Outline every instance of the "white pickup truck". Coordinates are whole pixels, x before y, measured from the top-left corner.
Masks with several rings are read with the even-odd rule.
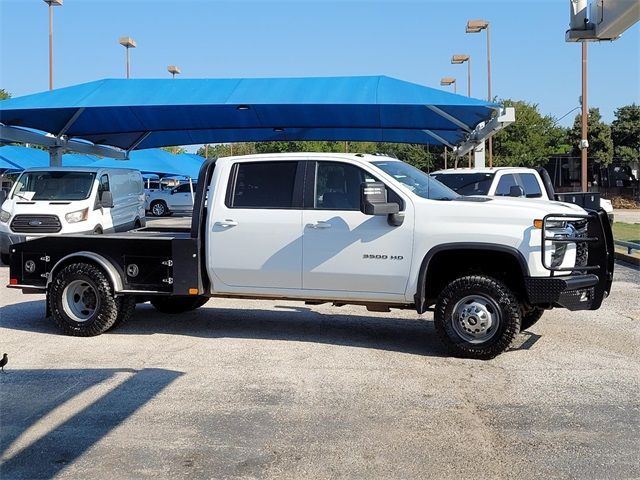
[[[360,154],[315,154],[295,153],[222,158],[204,163],[200,172],[191,229],[148,228],[126,233],[39,239],[12,246],[9,287],[47,294],[48,312],[65,334],[87,336],[103,333],[131,316],[137,303],[149,301],[160,311],[175,314],[200,307],[211,297],[302,300],[311,303],[358,304],[376,312],[394,308],[433,311],[437,333],[453,354],[482,359],[491,358],[507,349],[521,329],[530,327],[548,308],[563,307],[573,310],[597,309],[610,291],[613,271],[613,239],[606,215],[602,210],[589,212],[570,204],[512,198],[462,197],[424,173],[396,159]]]
[[[538,169],[522,167],[497,167],[495,168],[461,168],[442,170],[431,173],[436,179],[461,195],[478,195],[522,197],[532,199],[555,200],[566,201],[572,203],[584,201],[586,195],[592,195],[599,202],[599,206],[606,212],[611,222],[613,221],[613,207],[611,201],[592,194],[572,193],[555,193],[547,172],[543,169]]]

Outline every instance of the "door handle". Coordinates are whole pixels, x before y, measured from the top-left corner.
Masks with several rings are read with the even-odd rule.
[[[331,224],[327,222],[320,221],[313,224],[310,224],[306,225],[310,228],[317,229],[326,229],[331,228],[332,225]]]
[[[223,221],[215,222],[213,226],[217,226],[225,228],[229,228],[238,225],[238,222],[233,220],[227,219]]]

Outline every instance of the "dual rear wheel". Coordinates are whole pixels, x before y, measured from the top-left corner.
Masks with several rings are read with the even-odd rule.
[[[90,263],[77,263],[66,266],[56,274],[50,286],[48,294],[49,307],[53,318],[58,327],[67,335],[88,337],[101,334],[122,324],[133,316],[136,305],[136,297],[131,295],[115,297],[112,285],[102,269]],[[150,302],[162,313],[179,313],[198,308],[206,303],[207,297],[193,296],[191,297],[158,297]]]

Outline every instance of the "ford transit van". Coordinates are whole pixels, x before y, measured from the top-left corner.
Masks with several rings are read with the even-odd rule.
[[[1,207],[0,214],[0,253],[4,264],[7,260],[10,246],[36,237],[48,235],[88,233],[100,234],[105,232],[124,231],[145,226],[145,198],[141,173],[134,169],[52,167],[27,169],[19,176]]]

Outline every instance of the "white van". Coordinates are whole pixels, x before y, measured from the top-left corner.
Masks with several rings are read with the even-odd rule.
[[[27,169],[19,176],[0,209],[0,251],[2,263],[7,263],[10,245],[46,235],[88,233],[100,234],[104,232],[124,231],[145,226],[145,198],[141,173],[134,169],[52,167]]]

